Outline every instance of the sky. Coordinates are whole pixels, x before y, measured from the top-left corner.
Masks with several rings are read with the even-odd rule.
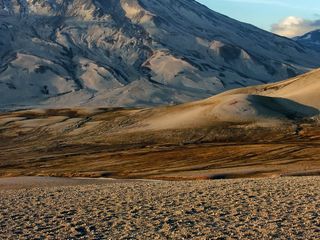
[[[304,34],[305,33],[316,29],[320,29],[320,0],[196,0],[199,2],[218,12],[241,21],[249,23],[261,28],[284,36],[291,37]]]

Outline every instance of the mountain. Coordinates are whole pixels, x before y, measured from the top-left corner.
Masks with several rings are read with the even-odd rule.
[[[294,38],[292,39],[303,45],[309,47],[318,51],[320,51],[320,29],[318,30],[312,31],[305,34]]]
[[[148,129],[160,130],[167,129],[212,127],[218,124],[225,123],[247,123],[245,124],[255,123],[259,125],[267,123],[273,125],[280,125],[288,121],[298,121],[304,118],[320,118],[320,68],[303,75],[284,81],[269,84],[236,89],[225,92],[204,100],[188,103],[167,108],[160,108],[153,110],[152,114],[148,113],[141,124],[143,126]]]
[[[320,54],[289,39],[281,37],[237,21],[215,12],[192,0],[10,0],[2,0],[0,4],[0,105],[4,108],[27,106],[61,107],[82,106],[144,106],[179,103],[208,97],[230,89],[277,81],[303,73],[320,65]]]
[[[179,105],[137,109],[108,108],[30,109],[0,113],[0,167],[0,176],[23,176],[28,175],[78,177],[152,178],[164,179],[164,177],[201,178],[221,178],[234,176],[245,177],[319,174],[320,164],[319,160],[320,148],[320,69],[304,75],[281,82],[227,91],[207,99]]]

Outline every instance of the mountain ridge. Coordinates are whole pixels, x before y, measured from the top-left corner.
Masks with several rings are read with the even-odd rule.
[[[1,38],[0,43],[0,92],[2,96],[1,107],[26,106],[54,107],[73,106],[147,106],[182,103],[208,97],[229,89],[276,81],[300,74],[318,66],[319,54],[288,39],[266,32],[248,24],[242,23],[210,10],[195,1],[187,0],[128,0],[88,1],[80,0],[64,1],[44,0],[26,1],[6,1],[0,3]]]
[[[301,36],[294,37],[293,40],[294,40],[299,43],[310,48],[314,49],[318,51],[320,51],[320,29],[318,29],[313,31],[312,31],[305,34]]]

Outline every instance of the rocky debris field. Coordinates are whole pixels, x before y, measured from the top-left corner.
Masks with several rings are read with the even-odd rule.
[[[50,185],[45,187],[34,180],[32,187],[25,182],[27,188],[23,188],[23,184],[18,188],[13,187],[0,190],[0,239],[7,239],[320,239],[320,219],[319,215],[320,203],[320,177],[301,177],[299,178],[282,178],[205,181],[176,182],[156,181],[117,181],[93,182],[87,181],[84,185],[80,179],[78,185],[57,183],[57,186]]]

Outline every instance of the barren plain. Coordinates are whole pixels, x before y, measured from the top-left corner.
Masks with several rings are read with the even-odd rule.
[[[213,239],[320,239],[319,209],[320,139],[319,70],[279,83],[234,90],[200,101],[179,105],[154,108],[131,109],[117,108],[28,109],[5,111],[0,114],[0,210],[0,238],[9,239]]]
[[[168,182],[164,181],[146,181],[76,180],[57,180],[49,178],[37,179],[32,178],[12,179],[17,184],[11,185],[11,189],[0,190],[0,239],[7,239],[311,239],[320,239],[320,219],[319,215],[320,201],[320,177],[286,177],[273,179],[239,179],[233,180]],[[5,180],[0,180],[0,185]]]
[[[197,128],[163,129],[157,130],[145,130],[143,119],[149,119],[154,110],[138,109],[134,110],[118,109],[87,109],[41,110],[37,109],[3,113],[0,117],[0,176],[45,176],[68,177],[94,177],[168,179],[211,179],[292,175],[318,175],[320,171],[320,133],[319,122],[315,121],[298,122],[288,121],[281,124],[261,126],[254,124],[229,123],[223,122]]]

